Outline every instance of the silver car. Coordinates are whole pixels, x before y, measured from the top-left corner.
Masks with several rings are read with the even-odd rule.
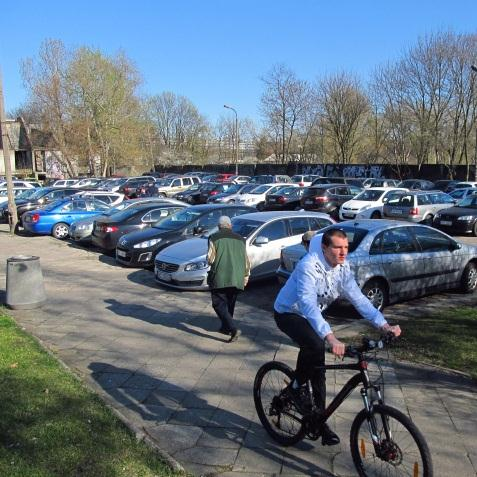
[[[468,293],[474,292],[477,287],[477,247],[459,242],[442,232],[428,226],[384,220],[360,220],[341,222],[338,227],[345,231],[349,240],[349,263],[357,281],[363,292],[379,310],[388,304],[434,292],[456,288]],[[277,271],[279,281],[284,282],[292,272],[296,264],[306,252],[302,245],[284,248],[281,255],[280,266]]]
[[[428,225],[432,225],[434,217],[438,211],[454,205],[456,200],[444,192],[438,191],[410,191],[399,194],[393,195],[383,207],[383,214],[384,218],[391,219],[405,220],[416,223],[422,223]]]
[[[260,212],[240,215],[232,219],[232,229],[244,238],[251,267],[251,280],[266,278],[274,275],[279,263],[280,252],[282,248],[289,245],[299,243],[303,234],[310,230],[319,230],[335,222],[326,214],[302,211],[296,212],[278,211],[274,212]],[[193,238],[186,241],[171,245],[158,253],[155,260],[155,272],[156,280],[161,284],[181,289],[198,290],[208,290],[207,275],[209,268],[206,257],[208,246],[207,236],[199,238]]]

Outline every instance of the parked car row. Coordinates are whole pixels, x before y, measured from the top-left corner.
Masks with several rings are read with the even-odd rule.
[[[473,292],[477,286],[477,247],[461,244],[444,232],[477,233],[477,187],[459,188],[463,200],[437,190],[416,190],[397,186],[386,180],[370,187],[360,187],[347,179],[336,183],[313,183],[327,178],[300,177],[298,181],[284,181],[280,175],[263,184],[259,181],[242,184],[229,182],[232,176],[224,174],[220,180],[201,182],[208,176],[189,175],[165,177],[158,180],[146,176],[113,182],[119,191],[113,191],[104,185],[98,190],[74,187],[50,187],[24,190],[17,196],[16,205],[24,230],[36,234],[50,234],[59,239],[70,238],[78,243],[89,243],[114,256],[118,264],[129,267],[139,267],[153,270],[156,281],[162,286],[190,290],[206,290],[208,266],[206,259],[208,236],[215,231],[220,215],[231,217],[233,230],[244,238],[251,265],[251,281],[278,275],[282,281],[290,274],[305,251],[300,244],[303,233],[311,231],[319,232],[341,220],[340,227],[347,232],[350,242],[350,261],[358,282],[366,295],[379,308],[396,301],[440,290],[458,287],[467,292]],[[188,190],[173,195],[179,199],[168,197],[168,192],[157,196],[128,199],[127,191],[138,191],[138,183],[149,184],[153,180],[158,191],[173,184],[188,185]],[[8,218],[8,210],[3,206],[2,216]]]

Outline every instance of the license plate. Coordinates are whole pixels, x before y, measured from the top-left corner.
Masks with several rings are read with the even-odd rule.
[[[270,197],[269,202],[276,202],[276,199],[272,198],[271,199]]]
[[[343,213],[342,216],[345,218],[352,218],[350,219],[354,218],[354,214],[352,214],[346,213],[348,214]]]
[[[310,199],[306,199],[308,200],[305,200],[305,204],[312,204],[313,202],[314,201]]]
[[[157,269],[156,274],[156,278],[161,281],[168,282],[170,282],[172,279],[170,274],[166,272],[158,271]]]
[[[121,250],[117,250],[117,252],[116,250],[117,256],[122,257],[123,257],[123,258],[127,256],[126,252],[125,252]]]
[[[390,213],[392,215],[401,215],[403,214],[403,210],[397,209],[399,210],[391,210]]]
[[[439,223],[441,223],[441,225],[447,226],[451,226],[453,225],[452,221],[445,221],[443,220]]]

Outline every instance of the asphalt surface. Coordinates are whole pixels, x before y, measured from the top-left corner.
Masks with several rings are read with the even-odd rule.
[[[5,226],[0,226],[0,252],[2,260],[0,290],[5,290],[6,258],[20,254],[40,256],[48,302],[38,310],[11,311],[17,322],[36,337],[76,373],[116,411],[139,436],[145,437],[193,475],[248,476],[297,475],[356,476],[350,454],[348,437],[352,419],[362,407],[360,395],[356,391],[332,417],[331,424],[341,437],[341,445],[330,448],[322,447],[320,443],[307,440],[293,447],[280,447],[265,433],[256,416],[252,396],[253,381],[258,368],[267,361],[277,359],[293,366],[298,349],[275,327],[270,308],[278,287],[273,281],[253,284],[240,296],[236,311],[236,318],[243,333],[238,342],[229,344],[224,336],[216,332],[220,324],[212,309],[209,293],[172,291],[157,286],[150,271],[120,268],[112,258],[47,237],[10,237]],[[431,450],[436,476],[477,476],[477,386],[466,377],[432,368],[401,364],[385,361],[386,401],[409,415],[425,435]],[[386,316],[401,323],[408,319],[416,319],[427,310],[460,305],[476,306],[477,296],[454,293],[443,293],[386,308]],[[363,321],[350,319],[347,311],[339,310],[332,320],[336,335],[342,336],[367,329]],[[340,389],[347,373],[327,374],[329,398]]]

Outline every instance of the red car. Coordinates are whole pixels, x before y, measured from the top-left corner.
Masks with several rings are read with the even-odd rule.
[[[222,182],[227,182],[231,181],[232,176],[236,175],[232,173],[220,173],[214,178],[214,182],[219,182],[224,183]]]

